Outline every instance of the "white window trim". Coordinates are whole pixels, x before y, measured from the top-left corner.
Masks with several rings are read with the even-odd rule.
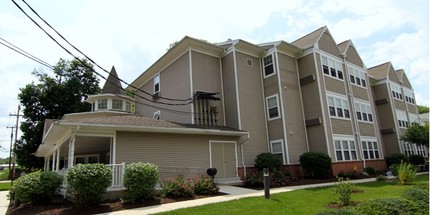
[[[351,113],[352,115],[350,106],[348,99],[343,95],[338,95],[331,93],[327,93],[326,97],[327,101],[327,106],[328,116],[331,118],[339,119],[344,120],[348,120],[350,121],[352,116],[351,117]],[[339,117],[337,113],[336,99],[336,98],[341,100],[341,104],[342,111],[343,117]],[[333,116],[330,114],[329,97],[332,97],[333,99],[335,110],[335,116]],[[345,111],[344,113],[345,108],[343,108],[343,103],[342,101],[346,101],[347,107],[348,113],[349,111],[349,118],[345,117]]]
[[[276,72],[274,59],[276,58],[274,57],[273,53],[271,53],[267,55],[262,58],[263,75],[264,79],[265,79],[272,76],[276,75],[277,72]],[[267,56],[268,57],[271,56],[272,58],[273,73],[272,73],[268,75],[266,75],[265,68],[266,65],[264,64],[264,60]]]
[[[84,164],[88,164],[88,161],[89,157],[97,157],[97,163],[101,162],[100,161],[99,154],[89,154],[87,155],[75,155],[74,158],[74,164],[76,164],[76,159],[78,158],[82,158],[82,156],[85,160]]]
[[[332,145],[333,147],[336,160],[337,161],[343,162],[348,161],[354,161],[359,160],[359,149],[355,140],[354,137],[350,136],[341,136],[335,135],[337,136],[333,136],[333,140]],[[343,159],[344,153],[346,151],[343,147],[342,141],[347,141],[348,143],[348,147],[347,151],[349,152],[350,160],[347,160]],[[340,161],[337,156],[337,151],[335,143],[337,140],[340,141],[341,150],[342,154],[342,158]],[[354,141],[355,155],[356,159],[352,159],[352,151],[349,144],[351,140],[353,143]]]
[[[377,140],[376,138],[369,138],[371,137],[363,138],[362,136],[361,140],[360,145],[361,143],[361,148],[363,156],[363,159],[368,160],[375,160],[382,159],[382,153],[380,145]],[[373,143],[372,144],[372,150],[375,158],[370,158],[368,143],[369,142]],[[364,154],[365,149],[368,153],[368,158],[366,158],[365,159]],[[366,149],[363,148],[362,142],[366,142]],[[375,141],[378,148],[376,150],[373,144]],[[375,153],[375,151],[378,151],[378,158],[376,158]]]
[[[399,128],[404,128],[405,130],[408,126],[409,122],[407,117],[407,113],[405,111],[396,109],[396,117],[397,121],[396,122]],[[399,126],[399,121],[405,122],[406,126],[400,125]]]
[[[355,112],[355,116],[359,122],[373,124],[375,121],[375,114],[373,112],[370,102],[357,100],[358,99],[354,99],[354,104],[356,108]],[[364,105],[366,109],[364,112],[367,116],[367,120],[363,120],[363,115],[362,117],[363,111],[361,110],[361,106]],[[357,118],[358,105],[361,105],[359,106],[360,108],[361,118],[362,118],[361,120]],[[369,120],[369,118],[368,114],[370,114],[372,115],[372,121]],[[368,111],[370,108],[370,113]]]
[[[154,111],[153,118],[153,119],[157,119],[156,116],[158,115],[159,120],[161,120],[161,111],[159,110],[155,112]]]
[[[278,94],[276,94],[266,97],[266,107],[267,117],[268,121],[279,119],[281,118],[280,106],[278,105],[280,105],[279,98]],[[273,99],[271,98],[276,98],[276,105],[277,103],[276,107],[278,112],[278,116],[276,117],[271,118],[270,116],[269,107],[269,99]]]
[[[334,79],[340,81],[344,81],[345,79],[345,73],[342,62],[327,55],[321,54],[320,56],[320,60],[321,64],[322,74],[326,76]],[[324,56],[327,60],[327,64],[329,74],[324,73],[324,65],[326,64],[323,64],[323,58]],[[332,76],[331,73],[331,68],[335,69],[336,76]],[[339,78],[339,75],[338,71],[341,71],[342,73],[342,78],[343,79]],[[332,61],[333,63],[333,67],[330,66],[330,62]],[[340,68],[337,67],[340,65]]]
[[[403,96],[401,86],[396,83],[392,82],[390,82],[390,96],[395,99],[401,101],[403,101],[404,98],[404,94]],[[393,96],[392,92],[394,91],[400,95],[401,95],[402,98],[398,98],[394,96]]]
[[[281,143],[281,144],[282,149],[281,147],[282,152],[281,150],[282,156],[282,163],[285,164],[286,164],[285,150],[284,145],[284,141],[281,139],[277,140],[274,140],[270,141],[270,149],[272,154],[274,153],[273,150],[273,143]]]
[[[366,73],[363,69],[352,65],[348,65],[347,68],[348,68],[349,76],[348,78],[350,83],[355,86],[365,89],[369,86],[369,82],[367,78],[366,77]],[[356,78],[358,77],[360,80],[360,84],[357,84]],[[364,80],[366,84],[366,86],[363,86],[362,84],[362,80]],[[355,77],[354,78],[354,82],[351,81],[351,76]]]
[[[160,74],[158,74],[154,76],[153,79],[153,88],[154,94],[160,92],[161,90],[160,78]],[[158,90],[157,92],[155,88],[156,84],[157,84],[158,84]],[[157,82],[156,81],[157,79]]]

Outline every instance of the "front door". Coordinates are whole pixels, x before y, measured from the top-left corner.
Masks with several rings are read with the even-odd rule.
[[[224,178],[237,177],[237,169],[236,146],[236,142],[210,142],[211,156],[211,167],[217,169],[216,178]]]

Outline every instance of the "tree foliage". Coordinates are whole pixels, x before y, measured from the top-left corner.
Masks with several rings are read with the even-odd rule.
[[[429,107],[425,106],[417,105],[419,114],[428,113],[429,113]]]
[[[412,123],[408,128],[405,133],[401,138],[401,140],[412,143],[425,146],[428,147],[429,145],[429,123],[425,123],[424,125],[420,125],[416,123]]]
[[[17,156],[17,161],[20,166],[27,168],[39,168],[43,166],[43,160],[31,154],[36,151],[42,140],[45,119],[60,119],[64,114],[78,112],[89,111],[91,106],[83,101],[90,95],[100,92],[99,81],[93,72],[93,65],[86,60],[82,60],[83,64],[77,60],[68,61],[61,58],[53,69],[53,78],[46,73],[34,70],[33,73],[38,79],[38,83],[33,82],[20,89],[18,99],[23,107],[23,117],[25,121],[21,123],[21,129],[23,133],[14,150]]]

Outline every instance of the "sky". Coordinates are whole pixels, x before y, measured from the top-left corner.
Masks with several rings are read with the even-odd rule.
[[[337,44],[351,38],[367,68],[391,61],[395,69],[404,69],[414,88],[417,104],[429,106],[429,0],[412,0],[408,1],[390,0],[363,0],[359,1],[337,0],[319,0],[311,1],[289,0],[242,1],[220,0],[216,1],[186,0],[181,1],[169,0],[146,1],[134,0],[115,1],[111,0],[42,0],[26,0],[27,3],[68,40],[105,69],[109,70],[114,65],[119,77],[130,83],[149,67],[168,50],[169,45],[187,36],[205,40],[212,43],[225,41],[229,39],[241,39],[256,44],[281,40],[291,42],[323,26],[327,26]],[[0,134],[0,157],[4,158],[9,156],[11,130],[5,127],[15,125],[15,118],[9,115],[16,113],[19,102],[17,98],[20,89],[33,82],[37,82],[37,78],[32,74],[33,70],[51,72],[48,68],[21,55],[0,44]],[[9,0],[1,0],[0,5],[0,37],[51,65],[55,65],[61,57],[70,60],[74,58],[64,51],[33,23]],[[21,0],[14,0],[44,28],[48,29],[28,8]],[[73,49],[62,42],[68,50]],[[72,52],[77,56],[82,57],[78,52]],[[47,31],[53,36],[53,31]]]

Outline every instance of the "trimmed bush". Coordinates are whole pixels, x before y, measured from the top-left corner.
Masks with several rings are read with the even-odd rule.
[[[354,208],[353,210],[358,212],[362,214],[370,215],[391,214],[409,214],[407,215],[423,214],[421,210],[418,205],[410,201],[403,199],[373,199],[375,200],[365,202]],[[427,210],[424,214],[429,212]]]
[[[408,162],[408,157],[404,154],[399,153],[395,153],[385,157],[386,163],[388,168],[389,167],[393,165],[398,164],[399,164],[403,161],[404,162]]]
[[[193,189],[194,194],[207,195],[215,194],[218,193],[219,189],[218,185],[215,184],[212,179],[206,176],[199,176],[201,177],[196,177],[192,179],[192,183]]]
[[[183,176],[179,175],[179,176],[173,179],[169,179],[163,182],[161,186],[162,189],[161,192],[162,197],[189,197],[193,195],[193,189],[192,184],[188,181],[184,180]]]
[[[335,184],[333,189],[332,190],[333,194],[338,196],[339,203],[346,206],[351,204],[351,195],[354,189],[354,185],[348,180],[350,179],[338,178],[338,182]]]
[[[405,199],[416,202],[421,205],[427,207],[427,211],[428,211],[429,203],[429,193],[428,189],[424,189],[414,186],[416,187],[413,187],[404,191],[402,195]]]
[[[364,167],[364,172],[368,173],[369,175],[373,175],[377,172],[376,171],[373,167],[366,167],[365,169]]]
[[[323,153],[319,152],[306,152],[300,156],[300,164],[306,171],[307,175],[313,178],[323,178],[328,177],[332,170],[332,165],[331,160],[329,156]]]
[[[39,204],[45,204],[50,203],[54,195],[57,190],[61,185],[63,181],[63,177],[54,172],[42,172],[38,171],[24,175],[14,181],[10,194],[10,198],[19,200],[24,203]]]
[[[421,155],[410,155],[408,159],[409,159],[409,163],[413,165],[424,165],[425,163],[425,158]]]
[[[412,183],[416,176],[416,170],[414,166],[410,164],[402,162],[399,166],[398,169],[398,178],[401,184],[405,185],[412,184]]]
[[[352,210],[348,208],[344,209],[336,210],[329,210],[320,212],[316,215],[364,215],[360,213]]]
[[[272,153],[262,153],[258,155],[254,161],[255,161],[255,166],[257,169],[262,171],[264,168],[268,168],[270,172],[274,172],[281,169],[282,163],[282,161]]]
[[[261,171],[256,171],[258,172],[247,174],[247,175],[244,180],[244,186],[247,187],[264,187],[263,176],[263,172]]]
[[[106,191],[107,187],[109,187],[111,183],[111,179],[112,175],[111,169],[106,165],[96,163],[98,164],[79,164],[75,166],[68,170],[66,177],[67,189],[68,193],[72,195],[72,201],[77,204],[81,206],[86,206],[95,205],[99,203],[103,195]]]
[[[155,195],[155,187],[157,183],[158,179],[158,168],[156,165],[149,163],[144,163],[141,162],[137,163],[132,163],[126,166],[125,170],[124,181],[124,185],[126,188],[123,199],[126,202],[134,202],[139,200],[152,199]]]

